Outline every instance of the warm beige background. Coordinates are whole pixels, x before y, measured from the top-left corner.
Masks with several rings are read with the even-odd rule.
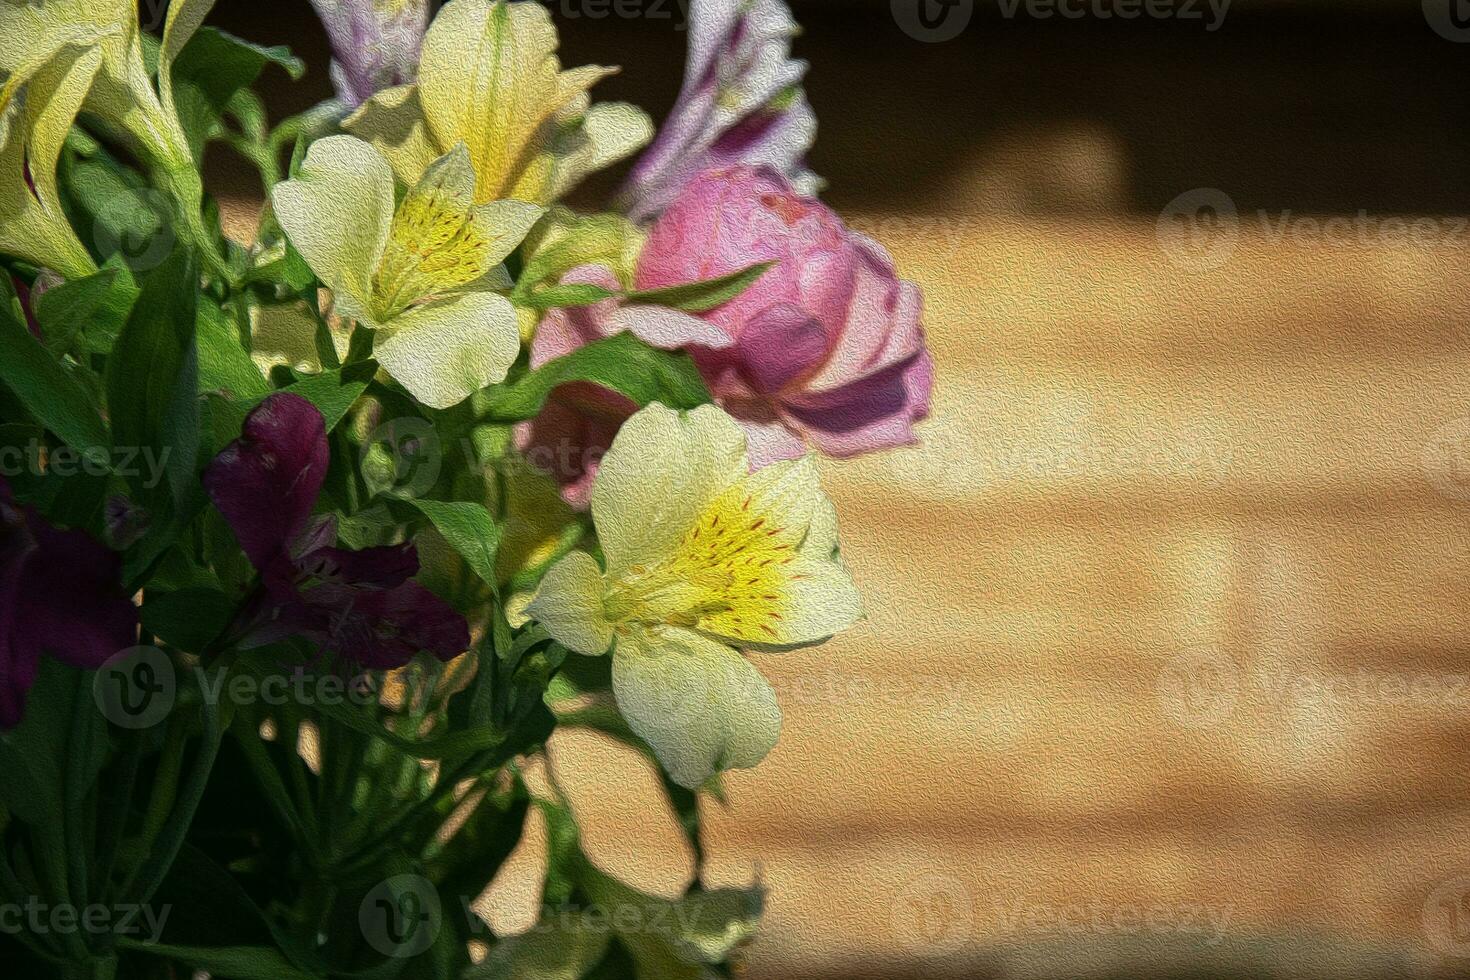
[[[783,743],[759,771],[730,778],[730,810],[710,809],[713,879],[770,886],[769,929],[749,954],[748,977],[1143,976],[1158,966],[1186,974],[1350,977],[1461,975],[1469,966],[1470,840],[1470,283],[1470,234],[1454,219],[1434,218],[1432,245],[1396,244],[1385,217],[1470,211],[1465,52],[1428,32],[1410,3],[1403,20],[1251,19],[1269,5],[1244,1],[1216,35],[1146,23],[1100,30],[980,19],[960,41],[922,46],[896,32],[879,4],[814,12],[802,50],[816,65],[810,87],[825,130],[816,161],[848,219],[890,245],[904,274],[924,286],[939,386],[922,447],[824,468],[871,617],[861,629],[818,650],[758,660],[780,691],[787,716]],[[649,773],[593,736],[558,735],[554,755],[606,868],[654,890],[677,892],[690,869]],[[629,68],[612,90],[659,111],[679,70],[683,41],[658,23],[567,21],[569,61],[620,60]],[[1222,187],[1241,209],[1237,237],[1204,239],[1218,265],[1159,233],[1157,215],[1177,193]],[[1369,233],[1274,235],[1283,214],[1352,214],[1367,211]],[[320,57],[316,34],[234,8],[242,33]],[[525,924],[532,899],[511,877],[495,895],[501,925]],[[282,101],[300,105],[319,93],[320,78]],[[517,858],[516,874],[534,874],[534,846]]]

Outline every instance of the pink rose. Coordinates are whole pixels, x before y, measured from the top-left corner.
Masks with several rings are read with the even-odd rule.
[[[773,169],[741,166],[707,171],[692,181],[653,227],[636,271],[637,289],[648,290],[719,278],[767,260],[775,264],[739,297],[697,318],[663,309],[606,302],[593,307],[554,311],[545,318],[531,349],[534,365],[625,329],[658,347],[690,351],[717,402],[748,431],[753,468],[802,455],[811,447],[838,458],[914,443],[914,425],[928,415],[934,369],[922,328],[922,298],[916,286],[898,279],[890,257],[878,243],[848,228],[822,203],[801,196]],[[522,445],[533,453],[550,441],[599,443],[632,409],[631,404],[598,388],[586,393],[565,385],[539,420],[522,429]],[[579,464],[554,475],[574,488],[568,499],[582,503],[595,466]],[[617,285],[608,271],[587,267],[570,273],[566,281]],[[597,447],[584,445],[579,460],[591,460]],[[589,395],[601,412],[587,412]]]
[[[652,229],[637,270],[637,288],[652,289],[725,276],[762,261],[776,262],[748,291],[704,316],[730,337],[733,345],[722,351],[692,350],[717,401],[750,431],[754,465],[800,456],[809,444],[830,455],[843,457],[914,443],[913,425],[928,415],[933,369],[922,329],[922,296],[915,285],[899,280],[887,251],[870,239],[847,228],[836,214],[818,201],[798,195],[780,174],[767,168],[736,167],[706,172],[693,181]]]

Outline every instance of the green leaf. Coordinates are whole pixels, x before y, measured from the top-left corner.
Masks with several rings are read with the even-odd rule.
[[[195,969],[233,980],[319,980],[319,978],[299,970],[281,953],[275,949],[259,947],[200,948],[153,944],[121,936],[116,938],[120,947],[180,961]]]
[[[523,298],[517,300],[518,304],[536,310],[544,310],[553,308],[587,306],[618,296],[617,292],[599,286],[588,284],[564,284],[534,291]]]
[[[99,148],[96,154],[63,166],[62,175],[71,207],[68,215],[84,240],[110,265],[122,264],[136,273],[152,269],[167,258],[176,241],[169,198],[150,186],[142,176]]]
[[[687,355],[655,350],[626,332],[594,342],[555,360],[509,384],[489,389],[475,396],[474,406],[482,420],[519,421],[536,417],[557,385],[580,381],[591,382],[624,395],[641,407],[656,401],[676,409],[691,409],[710,401],[709,392],[692,360]]]
[[[272,389],[240,341],[237,326],[227,312],[208,300],[199,304],[198,319],[199,379],[201,392],[223,391],[230,398],[264,398]]]
[[[230,597],[215,589],[191,588],[169,592],[155,592],[150,589],[141,608],[141,621],[144,629],[172,647],[194,654],[202,653],[228,626],[236,606]]]
[[[338,369],[334,369],[304,378],[284,389],[305,398],[313,403],[322,413],[329,433],[339,424],[366,389],[376,370],[375,362],[360,362]]]
[[[219,134],[223,117],[236,93],[254,83],[267,65],[273,64],[285,70],[294,81],[304,74],[306,64],[284,47],[262,47],[212,27],[204,27],[191,39],[173,66],[173,83],[178,113],[197,163],[205,142]]]
[[[100,354],[109,351],[137,296],[137,288],[130,273],[123,264],[114,264],[90,276],[62,283],[44,292],[35,302],[35,314],[49,348],[58,355],[72,352],[79,337],[83,338],[88,351]]]
[[[691,313],[703,313],[721,306],[738,296],[753,284],[773,266],[775,262],[764,262],[716,279],[647,291],[637,291],[626,294],[625,301],[629,304],[655,305],[669,307]]]
[[[156,459],[165,460],[173,502],[180,509],[196,487],[195,470],[199,446],[198,360],[196,346],[198,275],[194,259],[180,248],[143,280],[142,290],[108,362],[106,384],[114,447],[129,451],[153,450]],[[157,488],[144,484],[136,476],[132,481],[139,500],[157,501]]]
[[[501,530],[484,506],[471,502],[445,502],[430,500],[410,500],[411,504],[426,516],[444,538],[483,581],[493,589],[498,588],[495,568]]]
[[[72,371],[54,356],[7,307],[0,307],[0,378],[36,420],[73,447],[83,450],[107,447],[107,433],[92,395]]]

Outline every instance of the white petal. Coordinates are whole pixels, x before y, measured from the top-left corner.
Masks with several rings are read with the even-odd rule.
[[[601,572],[592,556],[584,552],[574,552],[561,560],[544,576],[535,596],[525,610],[528,616],[541,624],[556,640],[575,652],[590,656],[605,654],[612,645],[613,634],[603,609],[604,584]]]
[[[503,380],[519,352],[520,336],[516,313],[509,301],[496,293],[465,293],[411,309],[393,320],[376,338],[374,355],[380,364],[422,404],[437,409],[451,408],[481,389]]]
[[[748,469],[744,433],[732,419],[716,406],[704,405],[684,415],[656,403],[639,411],[624,424],[601,464],[592,493],[592,510],[610,575],[637,564],[653,564],[668,556],[706,507],[722,491],[745,476]]]
[[[298,177],[275,186],[271,201],[281,226],[318,278],[335,292],[347,298],[345,306],[359,312],[370,309],[371,281],[388,236],[395,208],[393,173],[386,159],[371,146],[351,136],[333,136],[312,143]]]
[[[697,789],[718,771],[757,766],[778,742],[782,716],[771,685],[747,660],[729,647],[686,630],[670,629],[658,633],[620,639],[613,660],[613,690],[619,710],[632,728],[651,748],[672,779],[686,788]]]

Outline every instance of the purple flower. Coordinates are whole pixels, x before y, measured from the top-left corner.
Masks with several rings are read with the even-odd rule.
[[[136,643],[137,615],[133,602],[122,592],[120,557],[80,531],[62,531],[50,525],[33,509],[16,502],[7,483],[0,477],[0,728],[12,728],[22,720],[27,695],[36,678],[42,653],[80,669],[95,669]]]
[[[328,33],[334,56],[330,72],[341,101],[348,110],[355,109],[377,92],[413,81],[417,73],[422,42],[427,26],[427,0],[311,0]]]
[[[246,418],[241,438],[225,448],[207,468],[203,484],[261,577],[261,590],[253,608],[248,610],[245,645],[257,646],[298,635],[308,637],[326,652],[370,669],[390,669],[402,666],[423,650],[445,661],[463,652],[471,642],[465,620],[444,601],[410,579],[420,570],[416,550],[412,543],[354,551],[336,547],[336,520],[331,516],[313,518],[312,511],[328,470],[329,452],[323,416],[309,401],[286,392],[270,396]]]
[[[816,119],[800,86],[808,63],[790,58],[790,42],[798,29],[784,0],[691,0],[689,55],[683,87],[674,107],[651,147],[636,164],[619,200],[631,219],[642,223],[657,217],[701,171],[744,164],[768,166],[782,174],[804,193],[815,194],[820,181],[804,165],[816,133]]]

